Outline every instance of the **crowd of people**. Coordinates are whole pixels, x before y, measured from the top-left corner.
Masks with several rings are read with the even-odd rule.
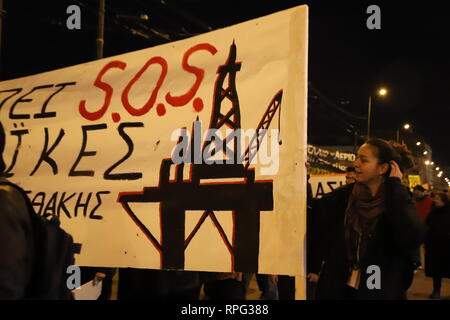
[[[425,276],[433,278],[433,289],[430,298],[439,300],[442,278],[450,278],[450,202],[447,192],[434,192],[430,194],[421,185],[414,187],[413,194],[401,181],[405,171],[414,166],[413,158],[405,146],[372,137],[358,149],[354,166],[346,171],[346,185],[325,195],[320,199],[313,199],[309,182],[307,196],[307,265],[308,299],[338,299],[347,300],[370,299],[406,299],[416,269],[425,267]],[[169,299],[194,300],[199,299],[202,286],[205,297],[209,299],[244,300],[248,292],[249,282],[253,274],[236,272],[230,273],[217,273],[153,270],[119,269],[118,299]],[[24,199],[10,186],[0,184],[0,299],[27,299],[27,282],[31,275],[32,228]],[[256,274],[256,279],[261,292],[261,299],[295,299],[294,277]],[[111,285],[116,269],[83,268],[83,283],[92,278],[99,272],[104,273],[102,299],[111,299]],[[379,282],[374,288],[368,285],[374,275],[372,270],[379,271]],[[4,132],[0,129],[0,153],[5,143]],[[5,165],[0,156],[0,172],[4,173]]]

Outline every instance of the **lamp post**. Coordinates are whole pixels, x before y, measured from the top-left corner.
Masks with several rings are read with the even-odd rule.
[[[372,98],[370,94],[368,101],[368,117],[367,134],[367,138],[370,138],[371,124],[371,114],[372,102]],[[377,94],[380,96],[384,96],[387,94],[387,90],[383,88],[382,88],[378,90]]]

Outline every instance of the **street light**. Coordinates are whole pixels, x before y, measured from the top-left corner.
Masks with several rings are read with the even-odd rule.
[[[409,123],[405,123],[402,125],[402,129],[406,131],[410,131],[408,130],[411,129],[411,125]],[[396,132],[396,140],[399,144],[400,142],[400,128],[398,128]]]
[[[369,95],[368,104],[368,120],[367,133],[367,137],[370,138],[371,120],[371,116],[372,100],[371,95]],[[380,96],[384,96],[387,94],[387,90],[384,88],[380,88],[377,92],[378,95]]]
[[[428,160],[426,160],[425,163],[425,165],[428,165],[426,166],[430,165],[430,161]]]
[[[387,90],[385,88],[381,88],[378,92],[379,95],[381,96],[385,96],[387,94]]]
[[[421,144],[421,142],[419,141],[415,144],[418,146],[422,145]]]
[[[428,153],[428,151],[424,151],[423,155],[427,155]]]

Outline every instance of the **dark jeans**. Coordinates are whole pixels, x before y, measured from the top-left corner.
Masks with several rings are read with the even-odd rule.
[[[285,276],[278,276],[278,282],[279,300],[295,300],[295,277]],[[306,300],[316,300],[317,282],[311,282],[307,279],[306,288],[306,293],[307,295]]]
[[[317,282],[312,282],[307,279],[307,300],[315,300],[316,298]]]
[[[433,291],[436,292],[440,292],[441,287],[442,279],[441,277],[433,277]]]
[[[273,283],[269,275],[261,274],[256,274],[256,278],[257,282],[259,288],[262,293],[261,299],[264,300],[279,300],[279,294],[277,284]]]

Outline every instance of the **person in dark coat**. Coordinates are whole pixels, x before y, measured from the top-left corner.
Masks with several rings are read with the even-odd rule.
[[[33,251],[33,237],[31,221],[26,204],[21,193],[12,186],[0,185],[0,300],[4,300],[27,299],[27,290],[32,271]]]
[[[415,252],[423,241],[426,233],[425,224],[420,220],[406,186],[401,184],[402,172],[414,166],[410,152],[405,147],[379,139],[370,139],[359,148],[355,164],[356,174],[356,183],[346,185],[326,195],[317,202],[318,206],[315,210],[312,234],[314,245],[312,246],[317,252],[310,268],[312,274],[319,275],[316,299],[324,299],[358,300],[363,299],[406,299],[406,292],[413,280]]]
[[[428,216],[427,223],[429,227],[427,238],[425,244],[425,273],[427,277],[433,277],[433,291],[429,298],[434,299],[440,299],[440,291],[442,278],[450,278],[450,202],[448,196],[444,193],[439,192],[434,195],[433,200],[434,206],[431,212]]]
[[[31,221],[25,200],[20,192],[13,187],[8,185],[1,185],[0,188],[0,300],[13,299],[25,299],[27,296],[27,286],[32,273],[33,245],[33,237]],[[2,155],[5,143],[5,137],[3,128],[0,122],[0,182],[5,180],[4,174],[5,166]]]

